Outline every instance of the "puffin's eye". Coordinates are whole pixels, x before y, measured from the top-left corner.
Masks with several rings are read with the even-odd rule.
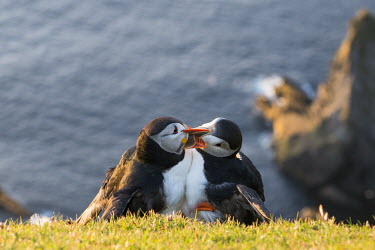
[[[172,134],[177,134],[178,133],[178,129],[175,125],[174,130]]]
[[[219,143],[214,146],[221,147],[222,145],[222,143]]]

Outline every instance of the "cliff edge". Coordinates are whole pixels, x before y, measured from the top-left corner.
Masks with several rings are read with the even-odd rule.
[[[328,79],[318,87],[316,98],[312,100],[289,79],[285,78],[283,83],[275,88],[276,100],[270,100],[265,97],[257,97],[257,107],[261,110],[264,117],[272,121],[274,134],[274,146],[276,160],[282,171],[302,185],[339,218],[351,217],[356,219],[371,220],[375,212],[375,18],[368,12],[361,9],[349,23],[347,34],[336,53],[331,64]]]
[[[2,209],[8,212],[17,216],[20,216],[24,218],[30,216],[29,212],[26,210],[15,201],[8,196],[5,192],[0,189],[0,209]]]

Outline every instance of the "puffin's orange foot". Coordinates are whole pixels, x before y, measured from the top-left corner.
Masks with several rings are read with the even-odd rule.
[[[196,210],[199,211],[215,211],[215,208],[211,203],[207,202],[202,202],[198,204]]]

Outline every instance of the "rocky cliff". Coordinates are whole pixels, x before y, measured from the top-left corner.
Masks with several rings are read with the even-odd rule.
[[[5,192],[0,189],[0,213],[1,211],[1,210],[5,210],[7,212],[17,216],[20,216],[24,218],[28,217],[30,215],[28,211],[26,210],[20,205],[15,201],[8,196]]]
[[[339,218],[371,219],[375,212],[375,18],[365,10],[361,10],[350,22],[347,34],[333,59],[328,78],[325,83],[319,85],[315,99],[311,100],[289,79],[284,79],[283,83],[275,88],[276,99],[270,100],[265,97],[258,97],[257,105],[267,119],[273,122],[275,158],[282,171],[291,177],[302,185]]]

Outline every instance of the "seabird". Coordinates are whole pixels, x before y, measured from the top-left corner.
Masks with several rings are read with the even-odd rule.
[[[216,118],[212,122],[204,124],[194,129],[185,129],[183,132],[200,136],[207,145],[201,149],[190,149],[185,151],[193,151],[193,162],[186,181],[186,201],[183,207],[183,212],[186,216],[210,222],[218,220],[224,221],[229,216],[242,223],[251,224],[257,221],[262,222],[270,220],[270,213],[264,205],[265,198],[262,179],[259,172],[249,158],[240,151],[242,144],[242,134],[239,127],[234,122],[224,118]]]
[[[175,118],[167,117],[162,117],[150,121],[142,130],[137,139],[136,145],[125,152],[117,166],[108,171],[100,189],[97,195],[88,207],[76,221],[76,223],[83,225],[99,215],[103,211],[101,218],[107,220],[124,215],[128,212],[144,214],[146,212],[152,210],[159,213],[169,214],[181,210],[185,194],[185,182],[192,163],[192,151],[184,151],[183,148],[204,146],[203,141],[196,136],[189,135],[181,131],[185,129],[190,129],[197,132],[208,131],[204,129],[192,129]]]

